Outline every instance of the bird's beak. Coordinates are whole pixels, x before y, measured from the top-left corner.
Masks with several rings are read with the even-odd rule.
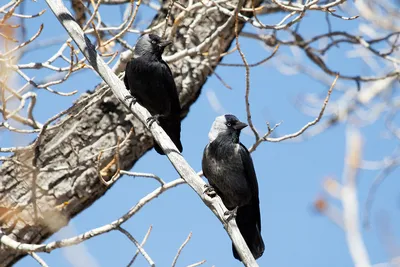
[[[248,124],[239,121],[239,122],[236,123],[233,127],[233,128],[237,130],[241,130],[249,125],[246,125]]]
[[[163,48],[164,48],[169,45],[173,43],[170,41],[163,41],[159,43],[159,46]]]

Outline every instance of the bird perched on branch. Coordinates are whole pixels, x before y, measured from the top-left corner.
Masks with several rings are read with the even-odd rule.
[[[177,88],[171,71],[168,65],[162,58],[162,54],[164,50],[171,42],[167,41],[163,41],[160,37],[154,34],[146,34],[140,37],[135,47],[134,55],[133,59],[128,62],[126,67],[124,81],[126,88],[131,92],[132,104],[137,101],[149,111],[152,116],[148,121],[151,125],[154,121],[158,122],[174,143],[181,153],[183,149],[180,139],[181,125],[180,115],[181,109]],[[158,144],[155,142],[155,149],[161,156],[165,154]]]
[[[229,211],[230,218],[236,215],[236,223],[246,243],[253,255],[255,259],[261,257],[265,249],[263,240],[261,234],[261,222],[259,204],[259,195],[257,178],[249,151],[239,140],[241,130],[248,125],[238,120],[234,115],[226,114],[216,118],[209,133],[209,142],[204,151],[202,162],[203,173],[208,180],[210,185],[206,190],[207,193],[214,192],[220,196],[224,204]],[[232,244],[233,254],[236,259],[240,260],[239,254]]]

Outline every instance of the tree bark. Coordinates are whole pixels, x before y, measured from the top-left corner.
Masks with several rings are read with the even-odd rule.
[[[106,150],[98,160],[99,151],[118,145],[118,140],[124,140],[133,126],[134,133],[118,150],[120,168],[126,170],[131,168],[137,160],[153,147],[153,139],[146,127],[131,114],[114,96],[111,91],[99,85],[94,91],[83,94],[57,124],[61,126],[44,131],[37,146],[28,148],[11,156],[9,161],[5,161],[0,168],[0,222],[2,230],[13,239],[26,243],[40,243],[67,224],[70,219],[87,208],[109,189],[99,179],[99,171],[108,165],[114,158],[117,149]],[[182,119],[188,114],[190,106],[196,101],[201,91],[201,88],[220,60],[209,60],[209,56],[216,56],[228,49],[235,37],[233,24],[210,44],[207,57],[198,55],[192,56],[190,61],[183,59],[170,64],[180,95],[180,99],[183,111]],[[189,27],[196,17],[203,15],[205,6],[192,12],[188,12],[180,24],[172,34],[174,43],[167,55],[196,46],[209,36],[220,26],[225,23],[228,17],[217,10],[211,12],[191,31]],[[2,246],[0,252],[0,266],[10,266],[24,256]],[[170,1],[165,1],[161,9],[151,24],[156,25],[165,19]],[[117,168],[114,163],[105,175],[110,178]],[[175,18],[182,10],[174,8],[170,17]],[[254,1],[257,7],[262,1]],[[186,36],[189,30],[189,44]],[[250,0],[245,6],[251,6]],[[123,63],[118,69],[124,69]],[[244,26],[241,22],[240,29]]]

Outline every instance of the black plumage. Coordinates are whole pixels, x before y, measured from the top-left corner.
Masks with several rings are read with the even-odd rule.
[[[237,208],[236,222],[240,231],[253,255],[256,259],[262,256],[265,248],[261,233],[261,222],[259,204],[259,192],[257,179],[252,160],[249,152],[245,146],[239,142],[239,138],[241,130],[248,125],[241,122],[234,116],[228,114],[216,118],[209,134],[210,141],[204,151],[202,163],[203,172],[212,187],[221,198],[228,210],[233,210]],[[241,259],[232,244],[234,257],[239,260]]]
[[[136,45],[133,59],[128,62],[126,67],[124,81],[126,87],[130,92],[133,98],[133,102],[137,101],[151,113],[153,121],[158,121],[160,125],[169,136],[181,153],[183,149],[180,139],[181,125],[180,115],[181,113],[181,108],[178,94],[175,82],[171,71],[168,65],[161,57],[165,47],[172,42],[163,41],[159,36],[152,34],[147,34],[140,37]],[[161,155],[165,154],[156,142],[155,149]]]

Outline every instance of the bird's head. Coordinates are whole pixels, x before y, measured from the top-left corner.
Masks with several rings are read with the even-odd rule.
[[[232,137],[232,141],[236,143],[239,142],[240,131],[248,125],[242,122],[235,116],[231,114],[224,114],[226,115],[219,116],[216,118],[213,124],[209,133],[209,139],[211,143],[213,141],[221,134]]]
[[[166,46],[170,45],[173,42],[162,40],[158,35],[152,34],[145,34],[140,37],[135,47],[135,53],[134,51],[135,56],[145,56],[143,55],[155,56],[157,59],[161,59],[161,56]]]

